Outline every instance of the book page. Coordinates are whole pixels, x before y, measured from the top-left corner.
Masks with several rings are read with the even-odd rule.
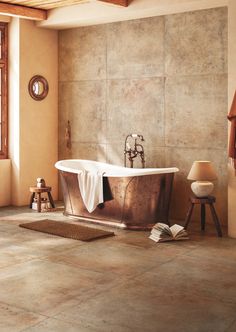
[[[184,238],[189,238],[187,232],[184,230],[182,231],[175,236],[175,238],[176,240]]]
[[[164,235],[165,234],[171,236],[172,236],[172,233],[169,226],[166,224],[162,223],[159,223],[155,224],[153,228],[159,231]]]
[[[184,230],[184,227],[176,224],[174,224],[174,225],[170,227],[170,229],[174,238],[175,237],[178,235],[182,236],[181,235],[180,232]]]
[[[152,229],[151,234],[156,235],[154,236],[159,236],[160,237],[162,233],[162,232],[156,229]]]
[[[157,237],[152,234],[149,236],[150,239],[156,242],[164,242],[173,241],[174,239],[174,238],[169,236],[164,238],[162,237],[158,237],[157,235]]]
[[[151,239],[156,242],[159,242],[160,241],[160,237],[156,236],[155,237],[152,233],[149,237]]]

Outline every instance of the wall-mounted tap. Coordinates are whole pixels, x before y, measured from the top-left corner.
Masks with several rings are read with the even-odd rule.
[[[139,140],[143,142],[144,140],[144,139],[143,135],[137,134],[130,134],[126,136],[124,150],[124,165],[126,168],[126,163],[127,155],[130,162],[130,167],[133,168],[134,159],[138,156],[140,156],[143,169],[145,166],[145,157],[143,145],[142,144],[136,142]],[[128,139],[130,138],[134,139],[134,146],[132,149]]]

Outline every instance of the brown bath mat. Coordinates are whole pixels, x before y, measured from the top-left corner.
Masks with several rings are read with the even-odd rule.
[[[115,235],[114,232],[106,231],[100,229],[92,228],[84,226],[63,222],[45,219],[46,220],[42,220],[28,223],[21,224],[18,226],[32,230],[41,232],[55,235],[76,240],[87,241],[91,241],[97,239]]]

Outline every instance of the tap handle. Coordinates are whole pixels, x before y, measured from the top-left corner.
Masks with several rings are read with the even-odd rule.
[[[131,134],[131,137],[137,139],[138,137],[141,141],[145,141],[143,135],[139,134]]]
[[[126,142],[126,150],[130,151],[131,150],[131,146],[130,146],[129,142]]]

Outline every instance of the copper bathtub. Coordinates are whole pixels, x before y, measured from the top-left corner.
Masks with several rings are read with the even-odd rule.
[[[83,160],[63,160],[56,163],[55,167],[59,170],[62,190],[65,208],[64,214],[68,216],[73,216],[86,221],[118,227],[125,229],[142,230],[150,229],[155,223],[160,222],[169,223],[168,219],[170,202],[174,173],[178,171],[176,167],[170,168],[157,168],[135,169],[127,168],[93,161]],[[78,173],[85,169],[91,171],[99,170],[104,172],[103,179],[103,185],[104,203],[101,204],[90,214],[85,207],[80,194],[78,179]]]

